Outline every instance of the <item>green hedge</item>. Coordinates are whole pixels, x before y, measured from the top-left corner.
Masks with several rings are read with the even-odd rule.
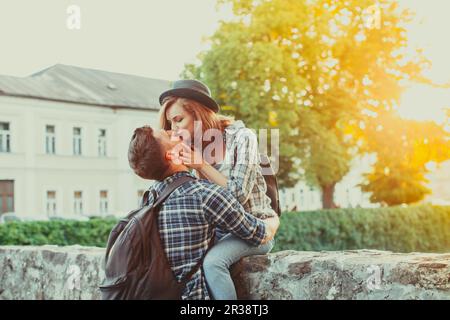
[[[395,252],[450,252],[450,207],[446,206],[417,205],[406,207],[393,207],[369,209],[343,209],[325,210],[296,213],[283,213],[280,228],[276,238],[277,242],[273,251],[286,250],[295,250],[304,251],[370,249],[387,250]]]
[[[341,209],[283,213],[280,228],[276,238],[276,245],[273,251],[286,250],[334,250],[369,249],[388,250],[396,252],[450,252],[450,207],[443,207],[427,205],[370,209]],[[46,244],[67,245],[78,244],[88,246],[105,246],[110,231],[116,222],[116,219],[92,219],[86,222],[58,220],[47,222],[10,222],[0,225],[0,245],[39,245]]]
[[[0,245],[42,245],[46,244],[63,245],[61,246],[77,244],[85,246],[92,246],[105,247],[108,236],[112,228],[116,224],[117,220],[113,218],[105,219],[95,218],[88,221],[58,220],[48,221],[22,222],[9,222],[0,225]]]

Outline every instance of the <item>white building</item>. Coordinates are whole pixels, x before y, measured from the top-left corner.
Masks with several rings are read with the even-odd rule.
[[[350,172],[335,186],[334,201],[337,206],[343,208],[348,208],[363,207],[367,208],[380,206],[370,202],[370,194],[364,193],[358,185],[363,181],[363,174],[369,170],[374,160],[373,157],[365,156],[366,157],[357,158],[353,161]],[[300,181],[292,188],[280,190],[280,205],[283,211],[306,211],[322,209],[322,191],[318,188],[307,185],[304,181]]]
[[[430,167],[431,172],[425,176],[429,181],[428,187],[432,190],[432,194],[428,195],[424,201],[431,203],[435,205],[450,205],[450,159],[437,166],[433,165]]]
[[[353,208],[357,207],[370,208],[379,207],[379,204],[370,203],[370,194],[363,192],[358,185],[363,181],[363,174],[369,171],[375,160],[374,156],[364,156],[353,161],[350,172],[335,186],[334,201],[337,206],[341,208]],[[283,211],[302,211],[317,210],[322,208],[321,198],[322,198],[321,190],[307,185],[304,181],[300,181],[295,187],[280,191],[280,205]],[[431,172],[426,176],[429,181],[427,187],[431,189],[432,193],[426,197],[422,202],[437,205],[450,205],[450,190],[449,186],[450,178],[450,159],[436,168],[430,168]]]
[[[0,213],[12,211],[18,215],[33,216],[107,215],[125,213],[136,207],[140,196],[151,183],[136,176],[129,167],[127,156],[128,145],[134,128],[147,124],[156,126],[159,93],[169,88],[169,82],[128,75],[61,65],[56,65],[33,75],[23,78],[0,76]]]

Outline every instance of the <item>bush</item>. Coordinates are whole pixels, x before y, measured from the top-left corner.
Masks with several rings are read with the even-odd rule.
[[[380,208],[372,209],[341,209],[282,213],[280,229],[276,237],[276,244],[273,252],[283,250],[295,250],[304,251],[369,249],[388,250],[396,252],[441,252],[450,251],[450,207],[419,205],[420,206]],[[106,219],[95,218],[88,221],[79,221],[57,220],[46,222],[10,222],[0,225],[0,245],[41,245],[45,244],[94,246],[105,247],[108,236],[110,231],[117,221],[115,218]]]
[[[40,245],[49,244],[65,246],[77,244],[85,246],[92,246],[105,247],[107,239],[112,228],[117,223],[117,219],[111,218],[105,219],[95,218],[88,221],[60,220],[25,222],[10,222],[0,225],[0,245]]]
[[[426,205],[417,205],[406,207],[393,207],[369,209],[341,209],[282,213],[280,228],[276,237],[276,244],[273,252],[281,250],[294,250],[303,251],[373,249],[400,252],[450,252],[450,207]]]

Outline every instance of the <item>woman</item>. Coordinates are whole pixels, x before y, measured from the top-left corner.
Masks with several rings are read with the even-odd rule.
[[[160,127],[166,130],[172,130],[173,134],[183,137],[185,143],[180,145],[181,149],[176,151],[172,156],[180,160],[188,167],[195,170],[200,178],[204,178],[228,189],[238,200],[242,204],[246,211],[261,219],[277,216],[270,204],[270,199],[266,194],[266,184],[260,168],[258,148],[256,136],[251,130],[247,129],[242,121],[234,121],[230,118],[216,114],[220,107],[211,97],[207,86],[196,80],[180,80],[175,82],[173,88],[160,95]],[[212,295],[216,299],[220,300],[225,299],[230,300],[237,299],[236,291],[229,270],[230,266],[244,256],[269,253],[273,247],[273,240],[267,244],[255,247],[230,234],[223,235],[218,229],[216,233],[217,242],[206,255],[203,265],[204,273]],[[198,141],[198,136],[208,135],[208,130],[215,130],[219,132],[222,139],[216,137],[213,141]],[[215,151],[210,154],[201,152],[206,148]],[[203,150],[192,150],[194,146],[199,147]],[[197,143],[192,139],[195,135],[197,139]]]

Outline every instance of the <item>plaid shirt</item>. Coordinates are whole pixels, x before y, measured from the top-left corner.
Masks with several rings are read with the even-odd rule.
[[[266,194],[267,186],[261,171],[258,144],[256,134],[246,127],[242,121],[239,119],[225,129],[225,134],[226,150],[225,157],[223,162],[214,166],[219,171],[228,178],[227,188],[243,206],[245,211],[259,218],[276,217],[276,213],[271,206],[271,200]]]
[[[206,180],[197,179],[184,184],[173,192],[166,200],[161,208],[158,220],[161,239],[169,262],[176,278],[180,281],[196,264],[206,253],[209,243],[214,235],[213,230],[215,225],[247,241],[253,245],[260,245],[265,237],[265,224],[251,215],[246,213],[237,200],[225,189]],[[182,299],[210,299],[201,267],[186,285],[182,295]],[[158,196],[166,186],[175,179],[185,175],[194,176],[188,172],[179,172],[151,186],[150,190],[154,190]],[[149,203],[154,203],[152,192],[150,192]]]

